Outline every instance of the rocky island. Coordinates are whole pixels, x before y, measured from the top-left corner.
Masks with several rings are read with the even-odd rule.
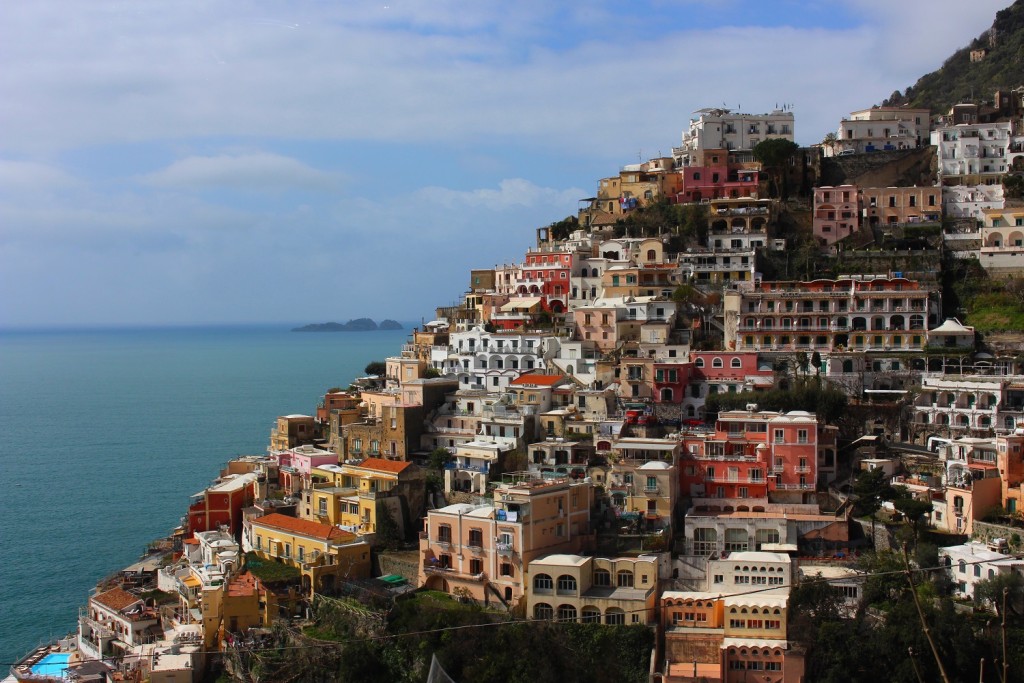
[[[383,320],[379,325],[370,318],[357,318],[344,323],[331,322],[310,324],[291,329],[295,332],[355,332],[379,330],[397,330],[404,329],[402,325],[396,321],[389,319]]]

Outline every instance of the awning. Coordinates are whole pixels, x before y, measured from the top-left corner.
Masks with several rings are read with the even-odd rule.
[[[500,310],[503,312],[510,312],[524,309],[528,310],[539,306],[542,300],[540,297],[527,297],[523,298],[513,298],[507,303],[502,306]]]
[[[197,587],[201,586],[201,581],[192,575],[190,575],[181,581],[187,586],[192,587]]]

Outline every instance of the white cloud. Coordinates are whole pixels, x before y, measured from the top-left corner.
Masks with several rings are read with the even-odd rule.
[[[501,180],[497,188],[484,188],[465,191],[439,187],[426,187],[416,192],[416,197],[425,201],[438,204],[449,210],[467,206],[488,208],[494,210],[503,210],[513,207],[536,208],[574,207],[577,200],[584,196],[584,191],[577,188],[572,188],[564,190],[539,186],[526,179],[517,178]]]
[[[236,189],[258,191],[273,191],[285,189],[318,190],[338,190],[342,179],[339,174],[318,170],[295,159],[279,155],[266,153],[211,156],[194,156],[176,161],[165,168],[139,178],[143,184],[166,188],[207,189]]]
[[[598,147],[621,149],[672,145],[691,110],[723,101],[744,103],[749,110],[767,110],[778,101],[797,103],[797,129],[810,132],[803,142],[816,142],[845,112],[872,104],[907,84],[986,27],[1003,0],[977,0],[966,19],[951,0],[922,0],[892,4],[881,0],[846,0],[848,9],[864,20],[857,27],[824,29],[732,28],[689,30],[684,11],[710,11],[700,5],[679,11],[679,26],[660,27],[647,39],[617,37],[607,26],[624,11],[608,3],[594,10],[608,17],[600,31],[570,11],[562,15],[538,2],[517,4],[514,13],[504,6],[449,1],[439,6],[385,2],[333,6],[300,2],[284,7],[188,2],[147,5],[141,12],[128,5],[6,3],[0,7],[0,21],[7,29],[0,62],[18,67],[0,71],[0,118],[6,147],[33,149],[172,138],[233,135],[302,139],[421,141],[507,140],[585,155]]]
[[[31,161],[21,161],[6,159],[0,159],[0,193],[47,191],[77,186],[80,182],[75,178],[60,168],[47,164]]]

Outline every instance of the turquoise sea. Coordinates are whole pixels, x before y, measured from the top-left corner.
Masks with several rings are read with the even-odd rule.
[[[11,663],[40,642],[73,631],[79,609],[97,580],[137,560],[149,541],[164,536],[179,523],[192,494],[204,488],[227,460],[239,454],[265,453],[274,418],[289,413],[312,414],[327,388],[348,385],[370,361],[398,354],[410,330],[345,333],[292,333],[289,325],[255,326],[0,332],[0,489],[3,493],[0,523],[0,663]]]

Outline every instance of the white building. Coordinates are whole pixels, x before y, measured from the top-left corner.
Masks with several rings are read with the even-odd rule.
[[[930,111],[926,109],[911,109],[900,107],[875,107],[852,112],[849,118],[841,120],[837,135],[838,140],[834,150],[836,154],[851,150],[855,153],[861,153],[915,148],[928,143],[930,124]]]
[[[993,546],[971,541],[962,545],[939,548],[939,561],[946,566],[955,587],[955,592],[962,597],[973,598],[976,585],[981,581],[994,578],[998,575],[1013,572],[1024,574],[1024,561],[996,551]]]
[[[995,123],[964,124],[937,128],[931,134],[931,144],[936,146],[938,158],[938,173],[942,185],[964,185],[997,184],[1008,169],[1008,156],[1011,139],[1011,124],[1007,122]]]
[[[779,138],[794,141],[794,115],[792,111],[775,110],[767,114],[745,114],[722,108],[705,108],[695,112],[696,116],[690,120],[688,129],[682,132],[682,146],[672,150],[677,166],[703,165],[703,151],[711,149],[742,150],[751,150],[764,140]]]

